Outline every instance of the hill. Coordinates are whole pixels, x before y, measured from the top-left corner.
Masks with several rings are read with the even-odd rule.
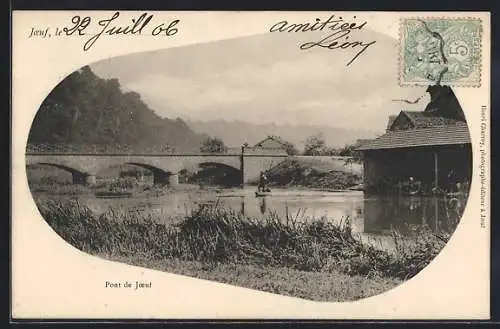
[[[303,150],[303,144],[307,137],[321,133],[324,137],[326,144],[332,147],[342,147],[348,144],[354,143],[357,139],[368,138],[373,138],[384,131],[377,132],[361,129],[353,129],[336,127],[309,125],[277,125],[272,123],[264,124],[256,124],[239,121],[227,121],[223,120],[203,121],[196,121],[186,120],[187,124],[196,132],[221,137],[228,146],[239,146],[246,142],[250,144],[255,144],[264,138],[269,135],[275,135],[295,145],[299,150]]]
[[[137,149],[151,148],[172,149],[179,151],[190,151],[199,150],[202,141],[206,136],[197,134],[189,128],[185,122],[178,118],[174,120],[160,117],[142,101],[141,96],[135,92],[123,92],[118,79],[103,79],[94,74],[90,68],[87,66],[72,73],[53,89],[43,102],[33,121],[28,140],[28,144],[65,144],[75,146],[87,146],[92,145],[112,147],[123,145]]]

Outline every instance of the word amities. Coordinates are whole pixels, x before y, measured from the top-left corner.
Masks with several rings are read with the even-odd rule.
[[[351,34],[356,31],[361,31],[367,24],[366,20],[361,23],[351,21],[346,21],[343,17],[332,15],[328,19],[324,20],[316,18],[314,22],[300,23],[291,23],[285,20],[279,22],[275,24],[270,28],[270,32],[285,32],[289,33],[294,32],[302,32],[300,33],[328,31],[318,40],[306,42],[299,46],[301,50],[306,50],[317,47],[330,50],[345,50],[352,49],[356,52],[347,65],[348,66],[352,63],[371,46],[375,44],[375,40],[362,41],[358,40],[353,40]],[[356,16],[352,17],[355,21]]]

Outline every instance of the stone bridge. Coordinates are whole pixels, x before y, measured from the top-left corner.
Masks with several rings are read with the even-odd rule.
[[[72,174],[74,184],[95,184],[96,176],[101,170],[115,166],[129,164],[149,169],[153,174],[155,184],[161,184],[178,185],[178,173],[184,169],[195,172],[202,164],[216,164],[230,167],[240,171],[242,185],[258,178],[261,171],[267,170],[286,159],[287,154],[259,154],[253,153],[225,154],[215,154],[211,153],[201,154],[89,154],[67,153],[26,153],[26,165],[48,165],[66,170]]]

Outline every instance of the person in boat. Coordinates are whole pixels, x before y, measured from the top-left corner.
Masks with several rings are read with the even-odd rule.
[[[260,174],[260,178],[258,187],[258,191],[261,192],[268,192],[267,185],[267,177],[263,171],[261,171]]]

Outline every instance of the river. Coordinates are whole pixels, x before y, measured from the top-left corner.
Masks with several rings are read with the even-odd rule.
[[[127,211],[141,211],[159,214],[168,217],[186,215],[200,204],[218,203],[251,217],[259,217],[275,212],[283,218],[288,215],[299,220],[307,220],[323,217],[333,221],[349,219],[352,227],[352,231],[367,239],[378,238],[385,240],[394,229],[403,234],[407,234],[426,224],[433,232],[452,232],[458,223],[467,198],[383,196],[367,196],[362,191],[329,192],[305,190],[273,189],[273,195],[262,197],[255,197],[255,187],[240,189],[212,190],[178,191],[155,197],[137,196],[139,197],[105,199],[87,195],[77,197],[99,214],[111,207]]]

